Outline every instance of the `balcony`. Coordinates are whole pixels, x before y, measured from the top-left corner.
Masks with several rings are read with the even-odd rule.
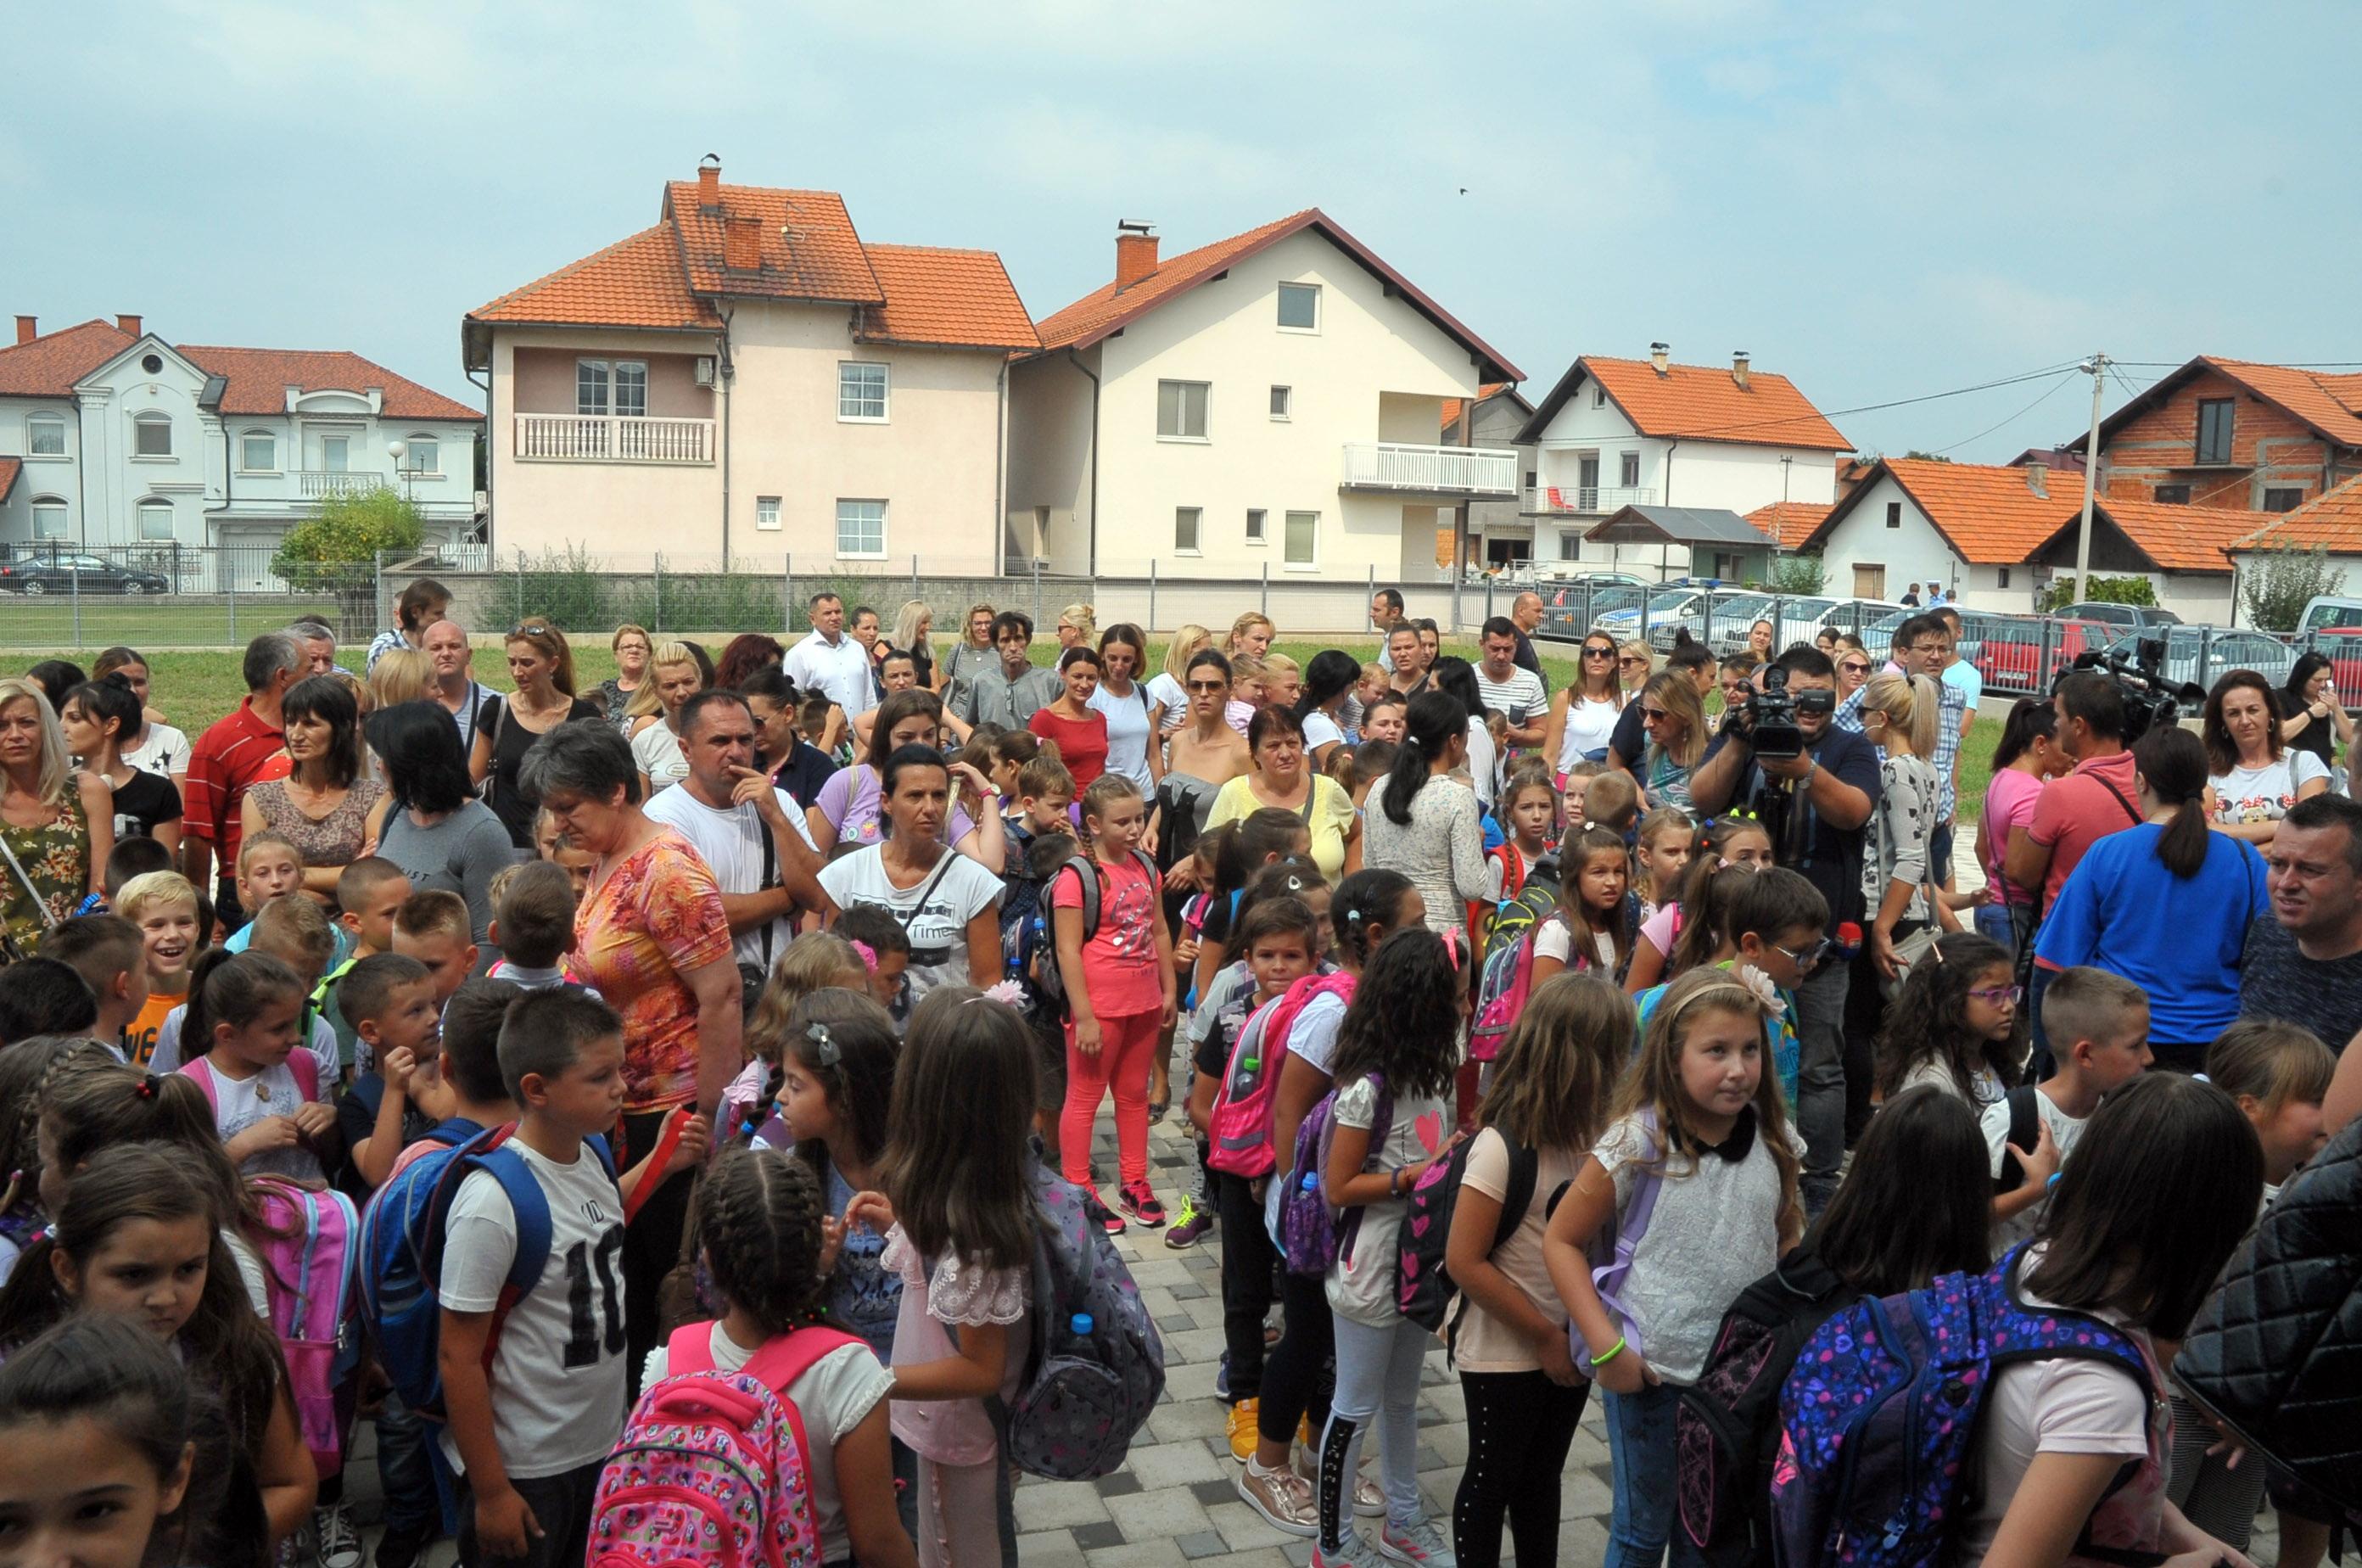
[[[295,473],[298,494],[305,499],[359,495],[392,487],[390,480],[378,473],[337,470],[306,470]]]
[[[1349,443],[1344,447],[1342,488],[1462,497],[1508,499],[1517,495],[1518,455],[1514,449],[1385,443]]]
[[[713,460],[713,420],[708,419],[519,414],[515,417],[515,456],[521,459],[672,464],[711,464]]]
[[[1658,500],[1656,489],[1650,487],[1546,486],[1527,489],[1523,493],[1523,511],[1532,516],[1606,516],[1628,505],[1654,505]]]

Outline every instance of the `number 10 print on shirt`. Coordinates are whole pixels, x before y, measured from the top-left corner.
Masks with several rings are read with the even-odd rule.
[[[595,1365],[603,1358],[621,1354],[625,1348],[626,1332],[616,1264],[625,1238],[622,1226],[609,1227],[594,1246],[589,1242],[576,1242],[565,1254],[571,1328],[563,1353],[563,1365],[568,1370]]]

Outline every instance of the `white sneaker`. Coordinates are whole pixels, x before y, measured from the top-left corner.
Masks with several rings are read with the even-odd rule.
[[[1457,1568],[1456,1556],[1449,1542],[1430,1520],[1423,1518],[1406,1529],[1399,1529],[1391,1524],[1384,1528],[1379,1537],[1379,1551],[1383,1556],[1396,1561],[1418,1565],[1422,1568]]]

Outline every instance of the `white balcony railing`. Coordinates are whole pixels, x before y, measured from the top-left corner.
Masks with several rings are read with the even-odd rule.
[[[307,499],[365,494],[380,489],[392,488],[391,480],[377,473],[335,470],[299,470],[296,475],[299,496]]]
[[[1531,514],[1607,515],[1628,505],[1653,505],[1658,499],[1655,488],[1647,487],[1544,486],[1525,490],[1523,510]]]
[[[1513,449],[1386,443],[1348,443],[1343,448],[1343,487],[1511,499],[1518,491],[1518,453]]]
[[[688,464],[708,464],[713,460],[713,420],[707,419],[518,414],[515,417],[515,456],[530,459]]]

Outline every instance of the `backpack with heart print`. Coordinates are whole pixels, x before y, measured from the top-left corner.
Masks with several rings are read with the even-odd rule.
[[[1409,1196],[1407,1211],[1397,1237],[1397,1305],[1404,1318],[1427,1330],[1445,1331],[1448,1356],[1469,1300],[1451,1278],[1445,1263],[1448,1239],[1475,1137],[1459,1139],[1430,1165]],[[1517,1230],[1531,1208],[1538,1176],[1539,1154],[1496,1129],[1508,1151],[1508,1176],[1491,1248],[1496,1252]],[[1461,1302],[1457,1310],[1450,1310],[1455,1294]]]

